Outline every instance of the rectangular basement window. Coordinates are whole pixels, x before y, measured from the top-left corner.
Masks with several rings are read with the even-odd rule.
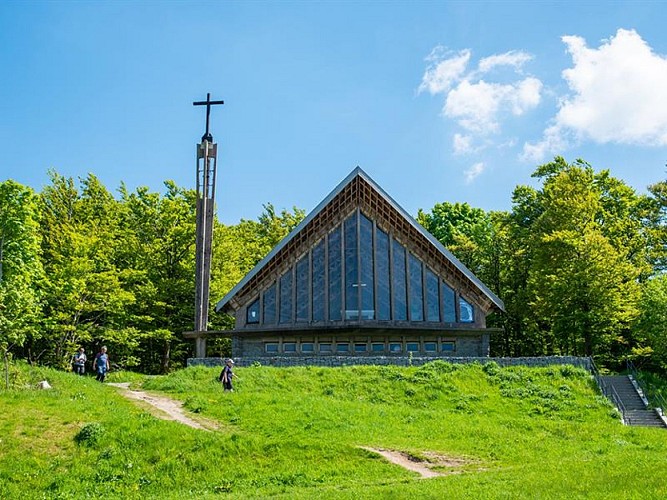
[[[296,351],[296,343],[294,342],[284,342],[283,345],[283,352],[288,353],[295,353]]]
[[[354,351],[357,352],[366,352],[367,350],[367,344],[365,343],[355,343],[354,347]]]
[[[389,349],[391,353],[400,353],[402,350],[402,344],[397,342],[391,342],[389,345]]]
[[[407,342],[406,346],[406,350],[409,352],[414,352],[412,353],[419,352],[419,342]]]
[[[424,351],[427,352],[436,352],[437,350],[437,343],[435,342],[424,342]]]
[[[372,351],[375,352],[383,352],[385,349],[385,344],[383,343],[372,343]]]
[[[277,353],[278,351],[279,344],[276,342],[266,342],[265,345],[265,352],[268,353]]]
[[[337,343],[336,348],[337,352],[349,352],[349,343],[345,342],[343,343]]]
[[[452,352],[456,351],[456,345],[455,341],[443,341],[442,344],[442,351],[445,352]]]
[[[314,343],[312,342],[302,342],[301,345],[301,352],[306,353],[310,353],[314,352]]]
[[[331,352],[332,348],[331,343],[320,343],[319,346],[319,352],[326,353],[324,352],[328,353]]]

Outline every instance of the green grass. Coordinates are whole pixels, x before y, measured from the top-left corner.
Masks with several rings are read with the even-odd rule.
[[[133,374],[112,374],[115,382],[122,379],[181,400],[197,415],[220,422],[219,432],[203,432],[177,423],[159,420],[120,396],[117,390],[86,377],[20,365],[13,369],[14,390],[0,392],[0,498],[250,498],[266,496],[291,498],[666,498],[667,430],[623,427],[614,409],[597,393],[587,372],[567,366],[538,369],[473,365],[460,366],[437,362],[421,367],[270,368],[262,367],[237,368],[236,393],[223,393],[216,379],[219,369],[191,368],[163,377],[144,378]],[[429,451],[472,460],[462,473],[422,481],[416,474],[389,463],[359,446],[394,449],[420,456]],[[55,388],[47,392],[25,388],[44,378]]]

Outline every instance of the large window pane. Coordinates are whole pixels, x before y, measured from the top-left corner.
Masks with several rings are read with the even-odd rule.
[[[376,227],[376,236],[375,263],[377,275],[375,277],[377,284],[377,301],[376,318],[379,320],[390,320],[390,288],[389,257],[389,239],[388,234]]]
[[[350,319],[354,320],[359,318],[359,285],[358,252],[357,229],[357,218],[356,213],[344,222],[344,230],[345,236],[344,240],[345,270],[345,319]]]
[[[361,292],[361,319],[368,320],[375,319],[374,292],[373,250],[373,223],[366,217],[360,213],[359,243],[360,263],[361,264],[359,289]]]
[[[473,306],[462,297],[459,298],[460,322],[474,322],[474,313]]]
[[[407,320],[407,298],[405,253],[405,249],[398,241],[392,240],[392,251],[393,255],[392,262],[392,291],[394,314],[394,320]]]
[[[263,307],[263,324],[274,324],[276,320],[276,289],[274,284],[264,292]]]
[[[288,323],[292,322],[292,272],[290,268],[280,279],[280,312],[279,323]]]
[[[455,298],[455,294],[454,290],[447,285],[443,281],[441,289],[442,293],[443,311],[443,321],[452,323],[456,322]]]
[[[422,286],[423,282],[422,275],[422,263],[413,255],[409,253],[410,296],[410,321],[423,321],[424,317],[423,312],[423,290]]]
[[[300,322],[304,322],[308,321],[309,297],[308,291],[309,267],[309,260],[307,255],[297,262],[296,269],[296,321]]]
[[[318,245],[313,248],[312,255],[312,321],[324,321],[325,317],[325,254],[324,243],[322,240]]]
[[[342,275],[341,236],[341,230],[339,226],[329,234],[328,243],[329,301],[329,321],[337,321],[342,319],[342,298],[341,293]]]
[[[431,270],[427,268],[426,273],[426,290],[427,294],[426,298],[427,310],[427,321],[439,322],[440,318],[439,291],[438,292],[439,284],[439,279]]]

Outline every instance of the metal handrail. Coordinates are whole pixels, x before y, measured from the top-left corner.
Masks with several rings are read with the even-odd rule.
[[[611,401],[621,414],[622,422],[626,425],[631,425],[632,419],[628,413],[626,408],[617,392],[613,386],[608,386],[602,378],[596,365],[592,357],[590,359],[591,372],[602,394]]]
[[[628,360],[627,359],[626,364],[628,370],[632,375],[635,381],[643,393],[645,398],[648,400],[652,407],[656,409],[661,416],[662,416],[667,408],[667,402],[660,393],[655,392],[651,395],[651,399],[655,401],[658,404],[654,404],[648,399],[649,395],[647,388],[649,384],[646,381],[642,382],[642,377],[639,371],[637,370],[632,361]]]

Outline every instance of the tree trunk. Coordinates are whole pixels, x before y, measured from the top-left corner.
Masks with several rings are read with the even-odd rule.
[[[162,363],[162,371],[164,374],[168,373],[169,368],[170,354],[170,342],[169,340],[165,340]]]

